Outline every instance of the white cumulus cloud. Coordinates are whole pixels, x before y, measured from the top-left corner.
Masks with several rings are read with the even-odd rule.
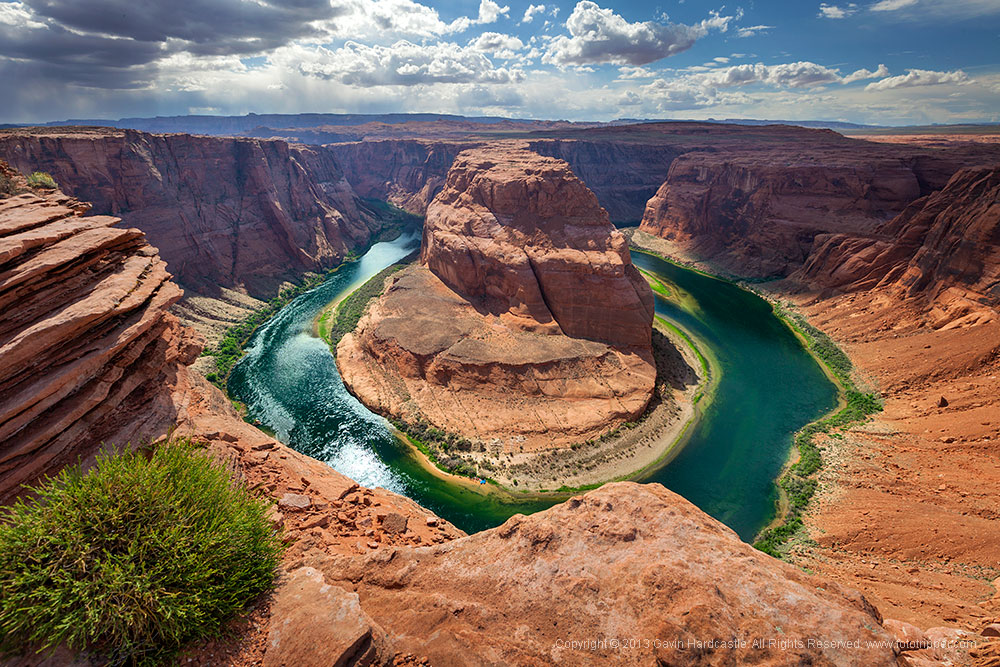
[[[543,4],[529,4],[528,8],[525,11],[521,23],[530,23],[536,15],[542,15],[545,11],[547,7]]]
[[[652,22],[630,22],[610,9],[605,9],[590,0],[580,0],[565,23],[570,36],[558,36],[550,42],[542,62],[561,66],[609,63],[623,65],[643,65],[687,50],[711,29],[725,31],[734,17],[715,14],[696,25]]]
[[[490,53],[495,57],[509,60],[515,57],[524,47],[524,43],[518,38],[514,36],[493,32],[484,32],[477,38],[469,42],[471,46],[479,51]]]
[[[819,12],[818,16],[822,18],[835,19],[843,19],[857,12],[857,6],[854,2],[844,6],[833,5],[825,3],[820,3]]]
[[[888,77],[889,71],[885,64],[880,64],[877,69],[873,71],[862,68],[844,77],[842,81],[844,84],[868,79]]]
[[[954,83],[965,83],[971,80],[963,70],[946,71],[939,71],[916,69],[909,69],[905,75],[899,75],[886,78],[868,84],[865,89],[871,91],[877,91],[908,87],[913,87]]]
[[[434,83],[509,83],[523,80],[523,72],[517,69],[498,68],[481,52],[472,46],[463,47],[454,43],[442,42],[432,45],[418,45],[401,39],[390,46],[372,46],[350,41],[339,49],[331,50],[321,46],[308,48],[300,47],[294,49],[295,61],[288,63],[305,75],[330,80],[335,80],[352,86],[411,85]]]

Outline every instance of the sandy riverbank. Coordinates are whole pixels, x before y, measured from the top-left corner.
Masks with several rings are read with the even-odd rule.
[[[670,327],[657,322],[656,327],[661,350],[654,347],[654,355],[665,371],[663,397],[654,399],[655,403],[637,423],[621,428],[599,440],[581,444],[575,448],[564,448],[524,453],[511,453],[498,456],[488,452],[463,453],[463,458],[476,464],[496,485],[486,484],[442,471],[422,452],[406,440],[424,467],[440,478],[486,493],[510,493],[522,499],[526,494],[569,493],[610,481],[642,477],[670,461],[681,449],[687,432],[711,398],[711,383],[714,379],[691,344]]]
[[[1000,519],[997,490],[1000,486],[998,398],[1000,391],[999,322],[941,330],[928,328],[912,305],[872,292],[817,299],[810,295],[791,296],[809,321],[832,337],[850,357],[860,378],[879,388],[886,410],[870,421],[847,430],[843,437],[822,439],[824,465],[819,474],[820,487],[804,519],[807,533],[790,551],[791,561],[862,591],[885,616],[910,621],[922,627],[953,625],[977,631],[990,619],[1000,617]]]

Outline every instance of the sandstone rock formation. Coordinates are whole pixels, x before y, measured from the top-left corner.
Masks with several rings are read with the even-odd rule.
[[[809,284],[846,291],[855,291],[883,287],[904,298],[917,298],[927,305],[932,327],[991,319],[1000,302],[1000,166],[963,169],[955,174],[943,189],[914,202],[901,213],[869,236],[833,235],[817,239],[817,249],[794,279]]]
[[[674,159],[690,149],[681,142],[674,143],[662,138],[660,142],[629,140],[627,134],[618,140],[587,140],[588,134],[584,132],[579,139],[549,139],[528,141],[529,148],[539,154],[564,160],[569,164],[575,174],[593,191],[601,205],[608,213],[611,220],[617,224],[636,224],[641,220],[647,202],[665,181],[670,167]]]
[[[360,607],[357,594],[325,583],[322,573],[312,567],[302,567],[289,574],[278,590],[275,603],[271,610],[273,620],[269,628],[268,641],[263,661],[263,667],[299,667],[309,665],[355,666],[362,667],[375,663],[383,639],[381,629],[373,628],[371,621]]]
[[[895,664],[894,653],[877,611],[858,594],[812,576],[754,550],[732,532],[659,484],[613,483],[530,517],[516,516],[496,528],[430,548],[377,551],[364,558],[336,558],[319,567],[329,584],[356,590],[366,613],[388,633],[391,651],[426,655],[434,665],[557,664],[775,665],[812,664],[873,666]]]
[[[15,481],[51,471],[105,443],[165,437],[170,427],[206,446],[251,487],[286,503],[272,512],[271,521],[284,530],[289,542],[275,599],[260,601],[238,633],[190,647],[181,664],[311,664],[322,641],[324,665],[369,661],[400,664],[584,664],[616,660],[628,664],[783,664],[892,665],[895,657],[877,612],[857,593],[769,558],[739,541],[734,533],[659,485],[611,484],[532,517],[517,516],[497,528],[469,537],[410,500],[382,489],[364,489],[317,460],[293,451],[241,420],[224,394],[183,366],[199,349],[194,337],[164,311],[180,293],[140,231],[118,227],[114,217],[80,217],[86,207],[55,191],[0,200],[0,302],[6,305],[0,325],[0,458],[5,502]],[[617,241],[605,234],[603,249],[588,246],[585,255],[616,256]],[[29,656],[10,665],[44,665],[48,656]],[[454,299],[460,298],[427,269],[420,269]],[[860,642],[855,648],[813,643],[824,640]],[[69,664],[70,656],[60,649],[48,664]],[[925,631],[925,636],[955,637],[954,629]],[[563,326],[556,307],[548,329]],[[520,332],[548,340],[560,334]],[[629,335],[607,326],[600,335]],[[507,192],[501,183],[485,192]],[[623,269],[621,285],[632,285]],[[718,645],[736,639],[747,644]]]
[[[89,207],[57,192],[46,194],[23,194],[0,201],[0,307],[5,314],[0,319],[0,499],[9,498],[21,484],[94,452],[103,442],[124,444],[173,425],[177,415],[168,390],[182,366],[194,360],[201,348],[191,331],[181,327],[167,310],[183,292],[170,280],[164,263],[138,230],[118,226],[119,219],[106,216],[80,217]]]
[[[446,187],[428,207],[420,261],[455,292],[517,329],[546,332],[557,330],[570,337],[604,342],[618,347],[648,349],[653,308],[652,292],[631,262],[625,238],[614,231],[592,192],[571,172],[564,161],[545,158],[514,146],[498,145],[491,148],[467,151],[456,160],[448,175]]]
[[[712,260],[737,274],[752,276],[783,276],[795,270],[808,258],[816,235],[834,232],[853,234],[870,232],[934,186],[925,182],[923,173],[910,159],[894,155],[876,155],[874,150],[834,144],[806,145],[785,150],[769,148],[687,153],[673,162],[666,180],[647,206],[640,229],[682,243],[695,255]]]
[[[184,287],[211,295],[218,287],[242,287],[259,296],[270,297],[280,281],[298,278],[303,272],[336,266],[348,252],[366,247],[379,232],[379,223],[368,214],[330,155],[318,150],[277,141],[149,134],[128,130],[58,128],[0,131],[0,157],[26,173],[36,170],[48,171],[65,192],[93,203],[95,213],[120,216],[127,224],[140,228],[161,252],[170,270]]]
[[[0,132],[0,156],[24,171],[39,169],[52,173],[69,194],[94,202],[95,213],[116,215],[147,233],[183,286],[205,294],[218,286],[247,288],[252,295],[268,297],[280,281],[336,264],[348,251],[362,249],[381,231],[380,222],[360,198],[381,198],[421,215],[441,188],[455,156],[464,149],[485,145],[489,139],[471,129],[466,138],[440,136],[428,129],[428,138],[388,138],[305,147],[278,140],[162,135],[105,128],[27,128]],[[646,231],[681,241],[693,251],[744,275],[785,275],[798,268],[809,254],[814,236],[833,233],[870,233],[913,200],[943,186],[960,165],[981,163],[996,147],[963,145],[942,150],[874,144],[845,138],[829,131],[779,126],[755,127],[681,122],[593,128],[555,127],[533,134],[526,145],[537,153],[566,160],[616,222],[632,222],[642,217],[646,200],[656,193],[643,220]]]
[[[652,396],[655,371],[651,351],[652,293],[630,261],[625,240],[611,226],[595,198],[562,161],[542,157],[519,146],[503,145],[463,152],[450,170],[445,188],[428,208],[420,264],[390,277],[384,297],[372,305],[355,332],[339,342],[337,360],[345,384],[372,409],[413,422],[420,420],[480,442],[498,441],[506,449],[552,448],[582,441],[641,414]]]

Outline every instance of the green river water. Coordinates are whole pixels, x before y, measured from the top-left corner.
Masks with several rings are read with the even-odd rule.
[[[685,497],[749,540],[773,518],[776,496],[773,482],[788,457],[793,432],[835,407],[838,391],[765,300],[730,283],[706,276],[642,253],[633,253],[633,262],[671,287],[671,299],[656,295],[656,312],[692,335],[712,361],[715,383],[712,399],[703,401],[703,415],[688,431],[683,449],[667,464],[646,473],[640,481],[658,482]],[[383,487],[410,497],[469,533],[494,526],[516,513],[528,513],[549,507],[555,500],[529,500],[498,493],[484,495],[447,482],[428,473],[394,435],[385,420],[369,411],[345,390],[326,343],[312,335],[312,321],[327,303],[353,290],[383,268],[399,260],[419,245],[419,236],[411,234],[390,242],[376,244],[358,261],[346,264],[327,282],[295,299],[253,335],[244,358],[234,367],[228,383],[231,395],[246,404],[250,415],[274,430],[279,439],[297,450],[324,461],[364,485]]]

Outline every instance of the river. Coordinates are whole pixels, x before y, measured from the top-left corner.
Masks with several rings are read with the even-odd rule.
[[[793,432],[835,406],[837,390],[766,301],[744,289],[641,253],[633,253],[633,263],[657,276],[671,288],[671,299],[656,295],[656,312],[693,335],[711,357],[717,375],[714,396],[706,403],[702,417],[687,435],[687,443],[675,458],[642,480],[662,483],[734,529],[746,541],[772,519],[775,498],[773,481],[787,458]],[[380,270],[406,256],[419,245],[419,236],[411,233],[394,241],[375,244],[360,260],[346,264],[328,281],[292,301],[257,331],[247,345],[246,355],[233,369],[228,384],[231,395],[246,404],[250,415],[274,430],[278,439],[299,451],[324,461],[365,486],[378,486],[408,496],[469,533],[494,526],[516,513],[528,513],[549,507],[555,501],[518,499],[499,493],[484,495],[430,475],[415,459],[412,452],[393,435],[385,420],[369,411],[345,390],[326,343],[312,335],[312,322],[325,305],[357,288]]]

